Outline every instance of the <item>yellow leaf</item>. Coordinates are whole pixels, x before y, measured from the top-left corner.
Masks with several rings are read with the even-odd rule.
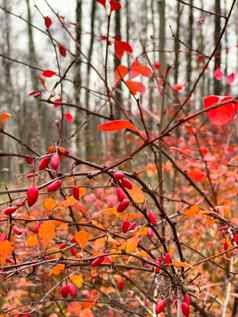
[[[38,245],[38,240],[36,235],[34,234],[30,235],[29,235],[26,240],[26,245],[29,247],[33,247],[37,245]]]
[[[13,247],[10,241],[6,240],[2,240],[4,241],[0,241],[0,264],[5,264],[8,257],[12,254],[13,248]]]
[[[90,233],[84,230],[79,230],[81,231],[76,232],[74,237],[76,241],[79,245],[82,248],[80,249],[84,249],[86,246],[91,237]]]
[[[42,245],[46,248],[51,243],[55,236],[55,222],[53,221],[46,221],[48,222],[44,222],[40,227],[39,231],[39,235]]]
[[[187,209],[184,211],[184,215],[189,217],[193,217],[200,214],[200,208],[196,205],[192,206],[191,208]]]
[[[77,200],[72,196],[71,196],[67,197],[67,198],[62,204],[63,206],[67,208],[67,207],[71,207],[75,205],[77,202]]]
[[[137,237],[133,237],[129,239],[126,243],[125,248],[125,252],[128,253],[132,253],[136,251],[138,243],[139,243],[139,239]]]
[[[65,265],[63,264],[57,264],[57,265],[53,267],[51,271],[50,270],[49,275],[53,275],[56,276],[60,275],[60,273],[64,271]]]
[[[83,276],[80,274],[76,274],[78,275],[72,275],[70,278],[70,279],[75,285],[76,286],[79,288],[81,288],[83,284]]]
[[[43,207],[48,210],[51,210],[55,208],[56,206],[56,201],[52,198],[49,198],[45,199],[43,203]]]
[[[3,122],[7,122],[10,118],[11,116],[8,112],[4,112],[0,114],[0,123]]]
[[[133,185],[133,186],[131,190],[128,190],[128,192],[132,198],[135,203],[140,204],[144,203],[145,199],[143,191],[138,187],[134,184]]]

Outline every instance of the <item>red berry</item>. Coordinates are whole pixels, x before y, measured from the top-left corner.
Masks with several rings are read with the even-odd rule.
[[[123,179],[125,176],[123,172],[119,171],[118,171],[113,174],[114,178],[118,181]]]
[[[123,201],[126,197],[125,193],[123,191],[120,187],[117,187],[116,190],[116,194],[119,201]]]
[[[30,165],[32,165],[34,163],[34,159],[32,157],[28,156],[26,156],[25,159],[26,163]]]
[[[117,282],[117,286],[119,290],[123,290],[125,287],[125,282],[122,278],[121,280]]]
[[[13,229],[12,229],[15,234],[19,236],[23,234],[24,232],[24,230],[16,226],[13,226]]]
[[[122,226],[122,231],[123,233],[127,233],[129,230],[131,224],[130,223],[128,220],[124,220],[126,221],[123,221]]]
[[[49,16],[45,16],[44,19],[45,25],[48,30],[52,25],[52,21],[50,17]]]
[[[75,187],[72,188],[72,194],[75,199],[78,200],[80,199],[80,188],[75,186]]]
[[[47,156],[43,158],[39,161],[39,165],[38,168],[40,171],[45,169],[47,168],[50,161],[50,157],[48,156]]]
[[[32,228],[32,232],[36,233],[36,235],[39,231],[41,224],[40,223],[36,223],[33,229]]]
[[[162,299],[158,301],[156,305],[156,313],[158,314],[162,312],[162,310],[163,312],[166,306],[166,301],[163,299]]]
[[[187,294],[185,294],[184,297],[183,302],[187,303],[189,306],[191,302],[191,299],[189,295]]]
[[[117,210],[118,212],[122,212],[127,208],[129,204],[129,200],[128,199],[124,199],[124,200],[120,202],[117,208]]]
[[[77,249],[73,247],[71,248],[70,249],[70,253],[74,256],[78,255],[77,254]]]
[[[67,284],[63,285],[60,289],[60,293],[62,297],[66,298],[69,294],[69,290]]]
[[[58,44],[58,48],[59,52],[62,57],[66,57],[67,53],[67,49],[61,44]]]
[[[56,180],[47,186],[47,188],[48,192],[52,192],[57,190],[61,187],[62,183],[62,180],[58,180],[60,179]]]
[[[94,267],[102,264],[105,258],[105,256],[100,256],[98,257],[91,262],[91,266],[93,266]]]
[[[25,200],[20,200],[15,203],[18,208],[24,206],[25,204]]]
[[[131,188],[132,190],[133,186],[130,180],[129,180],[125,178],[124,177],[121,181],[121,185],[126,188],[130,190]]]
[[[190,309],[188,303],[187,302],[183,302],[181,307],[182,309],[183,315],[186,317],[188,317],[190,313]]]
[[[9,207],[7,207],[3,209],[4,214],[9,216],[13,214],[17,209],[17,207],[13,206]]]
[[[68,290],[68,292],[71,297],[76,297],[77,295],[77,291],[78,293],[76,286],[74,284],[70,283],[67,284]]]
[[[164,257],[164,260],[166,265],[170,265],[171,263],[171,255],[168,253],[166,253]]]
[[[33,186],[29,188],[28,187],[27,194],[27,200],[28,204],[30,207],[34,205],[35,204],[37,200],[39,195],[39,191],[37,187]]]
[[[58,245],[59,249],[63,249],[68,245],[65,243],[61,243]]]
[[[58,153],[56,153],[51,157],[50,164],[51,168],[56,171],[59,169],[60,165],[60,158]]]
[[[156,214],[151,211],[149,211],[147,215],[148,217],[148,221],[149,219],[150,224],[155,225],[157,224],[157,218]]]

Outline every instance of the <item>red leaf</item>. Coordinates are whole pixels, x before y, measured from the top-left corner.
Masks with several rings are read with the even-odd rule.
[[[121,9],[121,5],[119,1],[114,0],[110,0],[110,3],[111,11],[116,11]]]
[[[190,177],[191,178],[195,181],[198,182],[202,182],[204,180],[205,176],[203,172],[199,169],[191,169],[188,173],[188,174]]]
[[[234,103],[228,103],[225,105],[208,111],[207,114],[212,124],[218,126],[223,126],[230,122],[234,119],[236,111],[236,107]],[[210,106],[215,105],[219,103],[231,100],[233,98],[230,96],[221,97],[219,96],[212,95],[204,98],[203,103],[205,108],[212,107]]]
[[[223,76],[223,73],[221,69],[219,68],[217,68],[214,73],[214,78],[217,80],[221,80]]]
[[[153,74],[152,73],[151,69],[147,66],[143,64],[141,64],[137,59],[132,63],[131,67],[130,72],[131,77],[134,77],[140,75],[147,77],[149,77]]]
[[[116,39],[115,42],[115,54],[118,59],[121,59],[123,56],[125,52],[129,54],[130,54],[134,51],[133,50],[129,43],[127,42]]]
[[[236,78],[236,76],[234,72],[230,73],[226,78],[226,81],[228,85],[232,85],[234,82]]]
[[[99,131],[110,132],[118,131],[124,129],[128,129],[133,131],[137,130],[136,128],[130,121],[126,120],[112,120],[98,125],[97,128]]]
[[[44,20],[46,28],[49,29],[51,27],[52,23],[52,21],[50,17],[49,16],[45,16],[47,17],[44,17]]]
[[[139,93],[143,94],[145,91],[145,87],[142,83],[130,80],[129,80],[125,82],[127,83],[126,84],[128,88],[133,95],[137,95],[135,94]]]
[[[115,84],[116,84],[128,74],[128,69],[127,67],[123,65],[120,65],[116,68],[115,73]]]
[[[104,6],[105,9],[106,6],[106,0],[96,0],[98,3]]]
[[[61,44],[58,44],[58,48],[59,52],[62,57],[66,57],[67,53],[67,49]]]
[[[55,72],[51,70],[45,70],[43,71],[42,71],[41,75],[44,77],[50,78],[56,75],[56,72]]]

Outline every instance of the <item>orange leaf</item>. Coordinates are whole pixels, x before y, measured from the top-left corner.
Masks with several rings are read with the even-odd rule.
[[[43,203],[43,207],[48,210],[51,210],[55,208],[56,206],[56,201],[52,198],[49,198],[45,199]]]
[[[91,309],[87,308],[81,311],[79,316],[82,317],[94,317],[93,313],[92,313]]]
[[[133,186],[131,190],[128,190],[128,192],[132,198],[135,203],[140,204],[144,203],[145,199],[143,191],[138,187],[134,184],[133,185]]]
[[[84,249],[86,246],[91,237],[90,233],[84,230],[79,230],[81,231],[76,232],[74,237],[76,241],[79,245],[82,248],[80,249]]]
[[[39,232],[39,236],[42,244],[45,248],[51,243],[55,236],[55,222],[53,221],[46,221],[48,222],[44,222],[40,227]]]
[[[127,120],[112,120],[98,125],[97,128],[100,131],[109,132],[120,131],[118,130],[128,129],[133,131],[137,131],[136,127],[129,121]]]
[[[6,240],[2,240],[4,241],[0,241],[0,264],[5,264],[8,257],[12,254],[13,248],[13,247],[10,241]]]
[[[127,240],[126,244],[125,245],[125,252],[128,253],[132,253],[136,251],[138,243],[139,243],[139,241],[138,237],[134,236],[136,237],[133,237]]]
[[[184,215],[188,216],[189,217],[193,217],[200,214],[200,208],[196,205],[195,205],[190,208],[185,210]]]
[[[0,123],[3,122],[1,123],[6,122],[10,119],[11,115],[7,112],[4,112],[0,114]]]
[[[62,205],[67,208],[68,207],[70,207],[76,204],[77,202],[77,200],[72,196],[68,196],[70,197],[67,197],[65,201],[63,201]]]
[[[57,264],[57,265],[53,267],[49,274],[49,275],[53,275],[56,276],[60,275],[60,273],[64,271],[65,265],[63,264]]]
[[[36,235],[34,234],[30,235],[29,235],[26,240],[26,245],[29,247],[33,247],[37,245],[38,245],[38,240]]]
[[[139,93],[143,94],[145,91],[145,86],[140,82],[129,80],[125,82],[128,88],[133,95],[137,95],[135,94]]]

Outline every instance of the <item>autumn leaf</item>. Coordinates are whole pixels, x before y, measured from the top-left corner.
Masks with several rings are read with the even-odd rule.
[[[93,313],[92,313],[91,309],[87,308],[85,309],[83,309],[80,313],[79,317],[94,317]]]
[[[125,252],[128,253],[134,253],[136,251],[139,241],[138,237],[136,236],[133,237],[129,239],[128,240],[125,245]]]
[[[39,237],[42,244],[45,248],[49,246],[49,244],[51,244],[55,236],[55,222],[53,221],[46,221],[40,226],[39,233]]]
[[[147,66],[143,64],[142,64],[136,59],[132,64],[130,70],[130,74],[131,78],[136,77],[136,76],[141,75],[145,77],[150,77],[152,74],[152,70]]]
[[[83,276],[80,274],[76,274],[78,275],[72,275],[71,274],[70,279],[75,285],[76,286],[79,288],[81,288],[83,284]]]
[[[233,120],[235,116],[236,112],[236,107],[234,103],[232,102],[228,103],[223,106],[207,111],[207,114],[210,121],[213,125],[218,126],[223,126],[227,124]],[[228,101],[234,99],[230,96],[221,97],[215,95],[211,95],[204,98],[203,103],[205,109],[222,102]]]
[[[140,204],[144,203],[145,199],[144,193],[143,192],[139,187],[134,184],[133,185],[132,189],[128,190],[130,189],[127,190],[129,194],[132,198],[135,203]]]
[[[189,217],[193,217],[199,215],[200,211],[200,208],[196,205],[193,206],[189,208],[184,211],[184,215]]]
[[[8,257],[12,254],[13,248],[13,247],[10,241],[6,240],[2,240],[4,241],[0,241],[0,264],[5,264]]]
[[[57,265],[53,267],[51,271],[50,270],[49,275],[57,276],[61,274],[64,270],[65,269],[65,265],[63,264],[57,264]]]
[[[127,67],[123,65],[120,65],[116,68],[115,73],[115,84],[116,84],[127,75],[129,71]]]
[[[48,210],[50,211],[54,209],[55,208],[57,204],[55,200],[52,198],[48,198],[44,200],[43,203],[43,207]]]
[[[28,236],[26,240],[26,245],[31,248],[36,246],[37,244],[38,246],[38,240],[36,235],[34,234],[32,234]]]
[[[98,125],[97,128],[99,131],[108,132],[112,132],[119,131],[124,129],[128,129],[133,131],[137,130],[136,128],[130,121],[126,120],[112,120]]]
[[[82,249],[84,249],[86,246],[91,237],[91,234],[88,232],[84,230],[79,230],[81,231],[76,232],[74,236],[75,239],[78,244],[81,248]]]
[[[144,94],[145,90],[145,86],[140,82],[129,80],[125,82],[130,92],[134,95],[136,95],[138,93]]]
[[[0,113],[0,123],[4,123],[8,121],[10,121],[8,120],[12,117],[11,116],[8,112],[2,112],[4,113]]]
[[[188,173],[188,176],[193,180],[197,182],[201,182],[205,179],[205,175],[200,169],[196,168],[193,168],[195,169],[191,169]]]
[[[130,44],[127,42],[116,39],[114,43],[115,47],[115,53],[116,57],[120,60],[123,56],[125,53],[130,54],[134,51],[133,50]]]
[[[67,199],[63,201],[62,206],[67,208],[70,207],[74,206],[77,202],[77,200],[72,196],[70,196],[66,198]]]

